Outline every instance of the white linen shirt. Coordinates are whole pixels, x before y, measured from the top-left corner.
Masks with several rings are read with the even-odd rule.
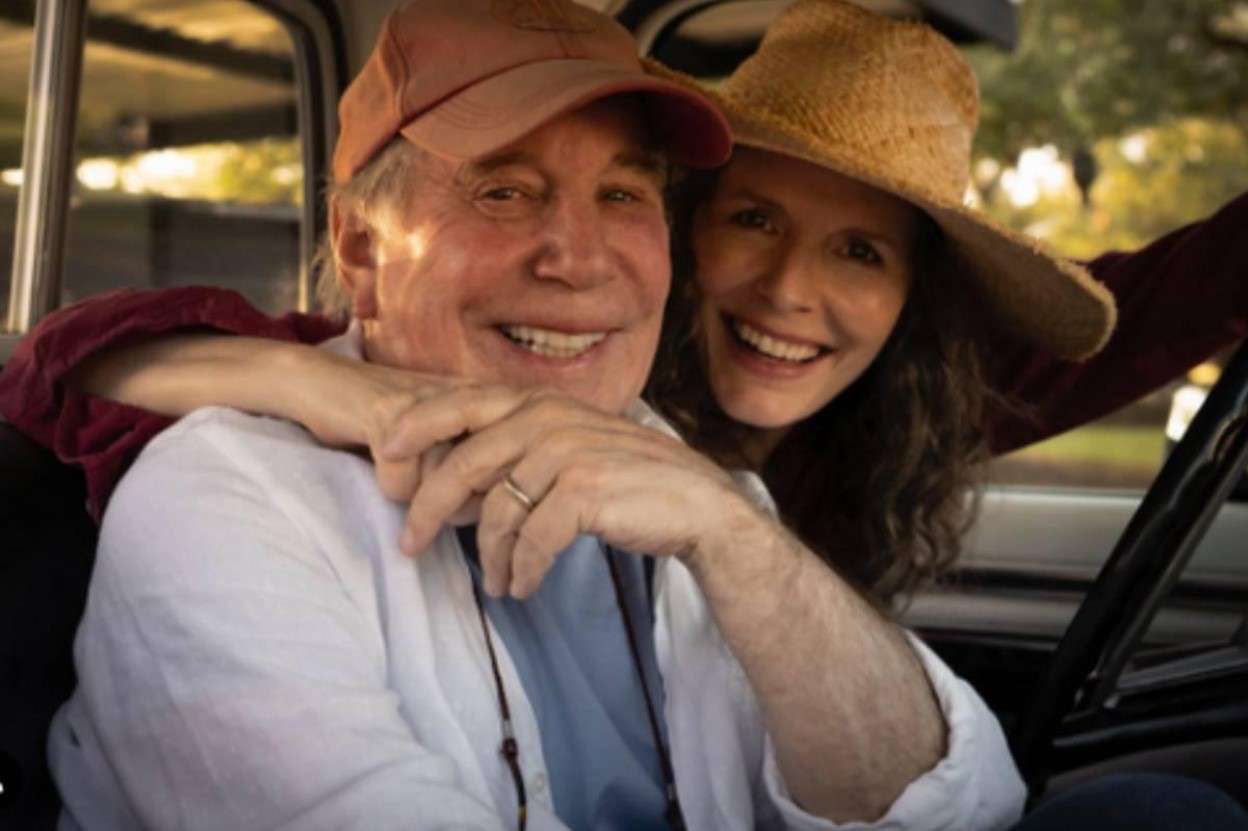
[[[189,416],[154,440],[119,486],[105,517],[88,603],[74,650],[80,686],[54,720],[49,742],[51,765],[65,805],[62,828],[514,829],[517,795],[498,749],[502,731],[494,687],[466,564],[452,528],[445,528],[430,549],[413,559],[397,550],[405,509],[380,495],[368,460],[321,446],[297,425],[214,407]],[[839,825],[805,814],[788,798],[764,731],[759,706],[741,667],[725,646],[695,579],[679,562],[663,558],[655,567],[655,644],[664,686],[664,713],[682,808],[690,829],[988,829],[1006,827],[1020,815],[1024,792],[996,720],[971,688],[914,639],[949,726],[947,757],[909,786],[878,823]],[[529,829],[562,829],[550,798],[536,719],[505,647],[495,631],[494,642],[512,709],[529,795]],[[657,425],[657,417],[638,404],[632,416]]]

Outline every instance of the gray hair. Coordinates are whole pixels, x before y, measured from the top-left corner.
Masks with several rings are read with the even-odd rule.
[[[390,226],[397,222],[404,194],[411,184],[411,175],[424,158],[424,152],[402,137],[396,137],[359,172],[345,183],[327,183],[325,199],[343,213],[354,213],[373,226]],[[320,237],[310,267],[317,304],[321,313],[335,320],[343,321],[351,314],[351,299],[341,279],[328,228]]]

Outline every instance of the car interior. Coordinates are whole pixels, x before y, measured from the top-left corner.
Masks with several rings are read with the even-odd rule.
[[[311,308],[308,265],[325,220],[320,185],[335,131],[335,100],[364,56],[392,0],[11,0],[0,7],[0,249],[0,364],[44,313],[102,291],[205,283],[235,288],[267,312]],[[1213,782],[1248,807],[1248,506],[1234,492],[1248,463],[1248,345],[1231,355],[1183,438],[1168,452],[1147,489],[1057,488],[992,484],[956,574],[911,603],[904,617],[983,696],[1004,723],[1034,800],[1110,771],[1175,771]],[[43,752],[48,721],[73,689],[72,643],[90,575],[95,536],[80,469],[66,466],[11,426],[0,422],[0,776],[10,766],[0,799],[0,827],[51,828],[60,807]],[[600,5],[636,34],[642,52],[702,80],[723,77],[752,52],[785,0],[610,0]],[[1018,46],[1019,5],[1009,0],[860,0],[881,14],[924,19],[956,42],[1008,52]],[[129,186],[145,176],[170,182],[164,189]],[[194,174],[207,169],[229,171],[206,186]]]

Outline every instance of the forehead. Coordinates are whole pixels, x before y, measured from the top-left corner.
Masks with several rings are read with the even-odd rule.
[[[662,164],[662,159],[655,146],[648,128],[645,109],[634,95],[618,95],[594,101],[559,116],[512,143],[464,165],[466,171],[489,169],[512,163],[532,163],[556,170],[583,171],[585,165],[597,161],[605,165],[616,163],[629,164],[651,157],[656,164]]]
[[[828,168],[787,155],[750,147],[739,147],[720,178],[720,193],[730,194],[737,188],[775,201],[782,207],[789,205],[807,207],[811,206],[852,208],[887,220],[907,222],[917,214],[918,208],[902,198],[865,182]]]

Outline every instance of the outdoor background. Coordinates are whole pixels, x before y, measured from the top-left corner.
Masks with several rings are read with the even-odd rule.
[[[1013,54],[981,45],[966,50],[982,83],[981,125],[975,146],[974,199],[1006,225],[1035,234],[1065,255],[1088,259],[1108,250],[1130,250],[1210,213],[1248,188],[1248,3],[1231,0],[1024,0],[1019,8],[1020,41]],[[1152,479],[1166,450],[1165,425],[1177,384],[1108,419],[1024,451],[996,465],[996,481],[1142,488]],[[1217,376],[1214,367],[1204,367],[1196,376],[1205,385]]]

